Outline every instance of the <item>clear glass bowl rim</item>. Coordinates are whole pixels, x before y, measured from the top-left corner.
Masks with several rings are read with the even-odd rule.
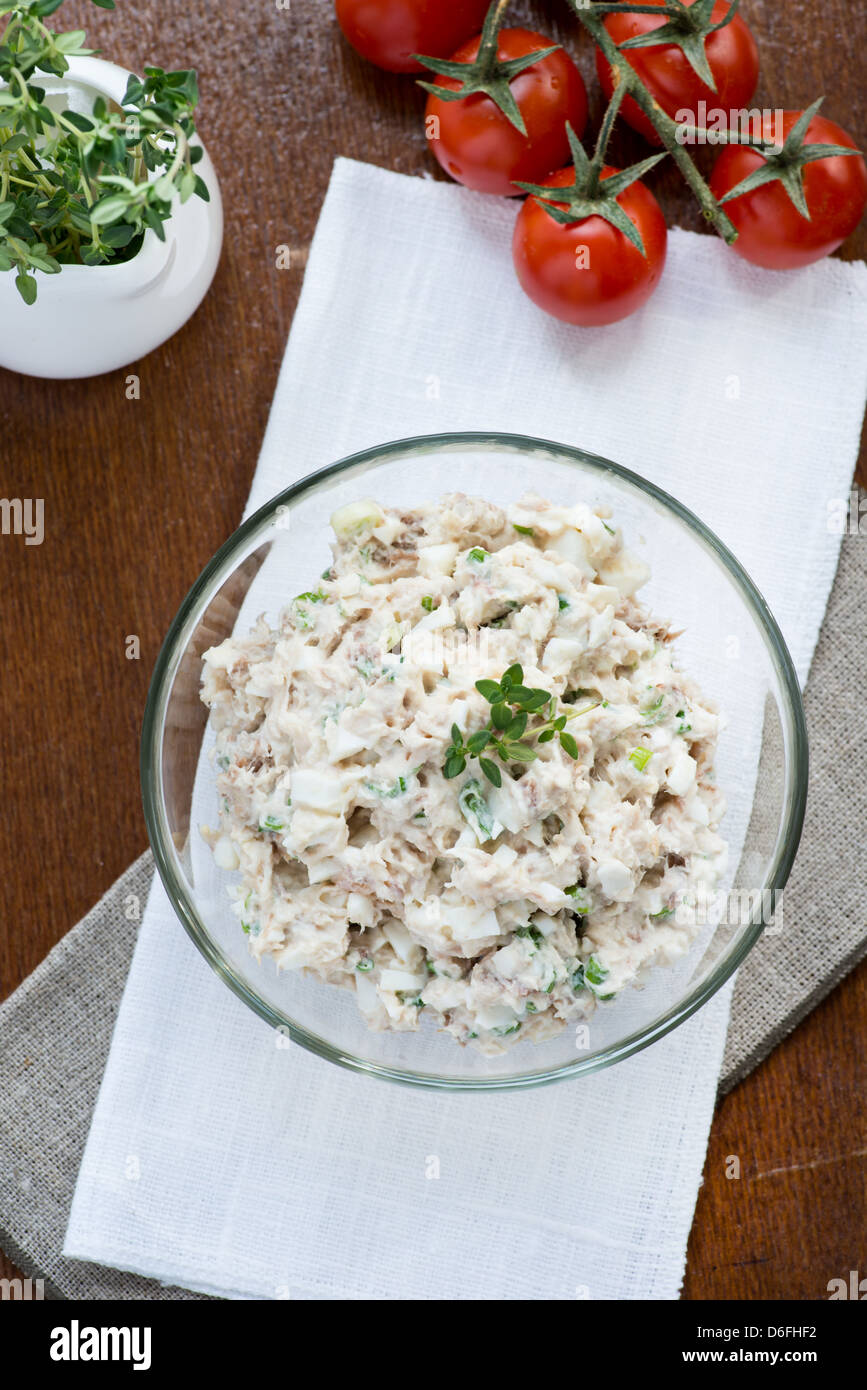
[[[144,816],[156,866],[176,914],[204,958],[235,994],[273,1028],[279,1029],[306,1050],[348,1069],[401,1084],[437,1090],[505,1090],[531,1088],[601,1070],[645,1048],[685,1021],[714,995],[741,964],[768,923],[765,907],[785,885],[796,854],[804,820],[808,779],[808,743],[801,691],[789,651],[767,602],[733,554],[693,512],[650,480],[601,456],[561,443],[512,433],[463,431],[409,437],[359,451],[308,475],[271,498],[227,539],[191,586],[171,624],[155,664],[143,717],[140,764]],[[779,683],[785,752],[784,811],[764,887],[747,928],[701,984],[654,1022],[596,1054],[555,1067],[514,1076],[477,1077],[435,1076],[386,1066],[349,1054],[282,1014],[247,985],[210,936],[184,883],[163,803],[161,769],[162,732],[174,677],[187,643],[203,611],[259,535],[270,530],[278,511],[326,480],[363,464],[374,464],[408,452],[445,452],[467,447],[518,452],[544,451],[564,461],[617,477],[672,513],[722,565],[737,587],[762,636]]]

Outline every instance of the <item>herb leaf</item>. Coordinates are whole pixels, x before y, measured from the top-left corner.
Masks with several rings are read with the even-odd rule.
[[[480,768],[486,777],[494,786],[499,787],[502,785],[502,775],[498,766],[491,760],[487,758],[480,758],[479,761]]]
[[[570,734],[562,732],[559,738],[560,744],[563,749],[572,760],[577,760],[579,755],[578,746],[574,737]]]
[[[512,722],[512,712],[504,702],[493,705],[491,711],[491,721],[495,729],[502,731],[508,728]]]
[[[493,736],[489,730],[485,729],[472,734],[467,741],[467,748],[472,756],[478,756],[487,746]]]

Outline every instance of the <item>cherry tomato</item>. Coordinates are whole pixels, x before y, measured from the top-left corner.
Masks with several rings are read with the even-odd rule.
[[[412,53],[445,58],[461,43],[481,28],[490,0],[335,0],[337,18],[344,35],[353,47],[367,59],[383,69],[398,72],[422,72],[424,67],[411,58]]]
[[[708,109],[739,110],[747,106],[756,88],[759,70],[758,49],[751,30],[737,13],[729,24],[709,35],[705,43],[705,51],[717,88],[716,93],[701,80],[680,48],[672,44],[626,51],[624,55],[662,108],[673,120],[679,111],[688,110],[693,123],[697,118],[699,101],[705,101]],[[612,13],[605,18],[605,27],[618,45],[630,38],[662,26],[669,17],[635,13]],[[652,124],[631,97],[626,97],[621,108],[624,119],[654,145],[661,143]],[[613,89],[612,69],[600,49],[596,49],[597,72],[606,98],[610,99]],[[729,7],[728,0],[717,0],[712,13],[713,23],[723,18]],[[665,0],[646,0],[650,4],[663,4]]]
[[[667,232],[663,215],[654,195],[639,180],[617,195],[617,201],[639,230],[646,254],[645,258],[623,233],[598,215],[568,224],[557,223],[533,196],[528,197],[518,216],[513,237],[513,259],[519,282],[530,298],[546,312],[566,322],[588,326],[613,323],[633,313],[650,297],[660,278],[665,262]],[[541,182],[552,188],[572,183],[575,170],[565,167]],[[602,179],[618,171],[606,165]]]
[[[509,84],[527,128],[524,137],[488,95],[477,92],[459,101],[446,102],[431,94],[427,101],[425,125],[432,151],[443,168],[456,180],[478,191],[508,196],[518,195],[514,180],[538,183],[570,157],[565,127],[567,120],[580,137],[588,117],[586,93],[581,73],[561,47],[517,75]],[[506,61],[552,46],[542,34],[522,29],[503,29],[498,38],[498,58]],[[453,61],[472,62],[479,50],[478,36],[460,47],[452,56]],[[456,90],[460,84],[440,75],[435,85]]]
[[[802,217],[779,182],[768,183],[723,205],[739,233],[731,248],[751,263],[771,269],[791,269],[809,264],[833,252],[857,226],[867,206],[867,168],[863,157],[838,155],[805,164],[802,180],[811,220]],[[724,146],[713,170],[709,185],[715,197],[721,198],[763,163],[761,155],[746,146]],[[805,143],[836,144],[855,149],[857,144],[845,129],[817,114],[807,128]],[[785,139],[801,113],[797,111],[785,111],[779,134]]]

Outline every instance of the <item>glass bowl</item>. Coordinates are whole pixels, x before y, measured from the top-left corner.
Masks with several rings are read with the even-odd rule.
[[[345,1068],[429,1089],[499,1089],[528,1087],[586,1074],[616,1062],[657,1040],[700,1008],[736,970],[769,922],[796,853],[804,812],[808,766],[806,734],[798,682],[781,633],[766,604],[737,559],[695,515],[654,484],[620,466],[576,448],[521,436],[463,433],[401,440],[353,455],[292,485],[245,521],[208,564],[180,607],[156,663],[144,718],[141,765],[145,817],[156,864],[176,913],[206,960],[241,1000],[293,1042]],[[519,1042],[499,1057],[486,1057],[439,1031],[423,1016],[417,1033],[369,1032],[350,992],[252,958],[225,889],[234,877],[218,871],[197,827],[217,821],[214,770],[205,753],[212,737],[199,693],[202,653],[237,629],[246,632],[261,611],[272,618],[292,595],[308,589],[330,562],[330,516],[339,505],[366,497],[407,507],[458,490],[509,503],[529,489],[549,498],[609,504],[628,547],[648,561],[653,575],[640,595],[652,612],[684,630],[676,646],[678,662],[718,704],[728,721],[719,743],[716,778],[730,805],[721,829],[732,850],[724,891],[688,954],[674,965],[655,968],[643,988],[624,989],[611,1003],[601,1003],[584,1029],[572,1026],[545,1043]]]

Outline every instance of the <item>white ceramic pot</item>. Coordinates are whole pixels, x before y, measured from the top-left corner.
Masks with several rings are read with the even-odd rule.
[[[219,260],[223,233],[223,214],[219,183],[207,151],[195,169],[209,189],[210,203],[194,195],[183,205],[176,199],[170,219],[164,223],[165,244],[149,229],[135,258],[123,263],[93,267],[66,265],[53,277],[37,271],[38,297],[34,305],[26,306],[15,286],[15,271],[0,273],[0,366],[29,375],[48,378],[82,378],[109,372],[139,360],[176,332],[194,313],[210,286]],[[130,74],[119,66],[96,58],[72,58],[64,79],[43,79],[48,105],[87,112],[99,94],[120,103]]]

